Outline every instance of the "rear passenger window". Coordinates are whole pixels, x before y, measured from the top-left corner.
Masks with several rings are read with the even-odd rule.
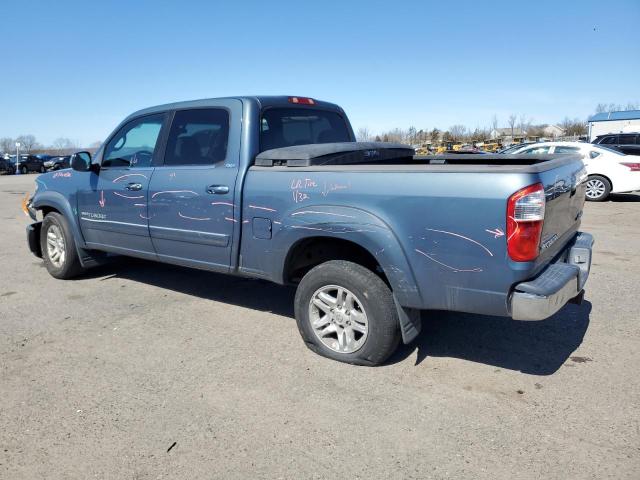
[[[556,154],[575,154],[580,152],[579,148],[575,147],[563,146],[556,146],[554,152]]]
[[[102,163],[102,167],[146,167],[150,166],[155,150],[160,131],[164,120],[165,114],[158,114],[139,118],[131,121],[121,128],[105,147],[105,152]]]
[[[550,149],[550,147],[546,146],[542,146],[540,147],[536,147],[526,150],[520,153],[527,154],[548,154]]]
[[[616,136],[608,136],[606,137],[599,143],[607,145],[608,144],[615,144],[616,142]]]
[[[619,138],[620,138],[619,143],[621,145],[635,145],[636,143],[636,135],[632,135],[626,134],[628,135],[620,135]]]
[[[229,133],[229,114],[227,110],[219,108],[213,109],[199,109],[179,111],[175,114],[168,137],[164,165],[211,165],[225,160]]]

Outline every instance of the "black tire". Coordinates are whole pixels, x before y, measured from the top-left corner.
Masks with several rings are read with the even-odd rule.
[[[40,166],[40,170],[39,168],[40,173],[46,173],[46,168],[44,166]]]
[[[375,366],[384,362],[396,349],[400,341],[399,320],[391,290],[375,273],[356,263],[340,260],[332,260],[316,266],[305,275],[298,286],[295,297],[295,316],[300,333],[308,348],[318,354],[337,361],[358,365]],[[325,345],[314,332],[310,317],[310,305],[317,290],[330,285],[335,285],[348,289],[358,298],[368,319],[368,331],[365,341],[359,349],[352,353],[337,352]]]
[[[40,241],[42,252],[42,257],[46,268],[50,275],[59,279],[70,279],[78,275],[84,271],[79,259],[74,239],[67,221],[62,215],[56,212],[51,212],[44,217],[40,234]],[[65,250],[65,258],[60,266],[56,266],[49,256],[49,251],[47,247],[47,235],[50,229],[54,224],[62,234]]]
[[[29,172],[28,173],[28,168],[25,166],[24,166],[20,168],[21,174],[28,174]]]
[[[612,186],[609,180],[603,176],[597,175],[590,175],[587,180],[587,190],[589,190],[589,186],[590,182],[599,182],[604,188],[603,192],[597,196],[591,196],[587,195],[585,200],[589,201],[600,202],[605,200],[609,197],[611,190]]]

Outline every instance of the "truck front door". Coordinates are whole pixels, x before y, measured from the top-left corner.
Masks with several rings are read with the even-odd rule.
[[[238,228],[239,210],[234,204],[235,184],[238,172],[242,107],[242,101],[230,99],[219,101],[216,107],[186,109],[175,111],[167,137],[164,160],[154,171],[149,188],[149,228],[152,241],[159,259],[169,262],[221,271],[229,271],[234,228]]]
[[[156,147],[167,114],[161,113],[136,118],[125,124],[108,142],[105,148],[99,172],[90,174],[88,185],[78,190],[78,214],[83,235],[89,247],[139,256],[155,256],[149,233],[148,222],[148,187],[153,171],[154,158],[160,153]]]

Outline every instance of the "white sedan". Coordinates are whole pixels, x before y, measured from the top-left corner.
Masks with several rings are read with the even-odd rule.
[[[630,156],[602,146],[581,142],[546,142],[526,145],[521,148],[513,150],[509,154],[581,154],[588,174],[586,196],[589,201],[601,201],[606,199],[610,193],[622,193],[640,190],[640,164],[637,156]]]

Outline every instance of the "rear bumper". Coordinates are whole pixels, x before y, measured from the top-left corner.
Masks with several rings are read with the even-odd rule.
[[[592,248],[594,241],[592,235],[579,231],[562,253],[557,262],[550,265],[536,278],[516,285],[510,299],[511,315],[514,320],[536,321],[546,319],[562,308],[565,304],[574,299],[581,300],[584,286],[588,278],[591,266]]]
[[[42,222],[36,222],[27,226],[26,228],[28,245],[31,252],[37,257],[42,258],[42,252],[40,242],[40,233]]]

